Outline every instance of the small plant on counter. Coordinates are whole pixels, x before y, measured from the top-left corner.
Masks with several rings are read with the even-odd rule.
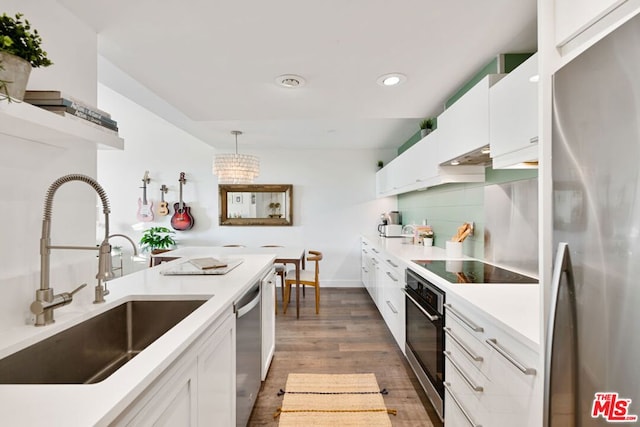
[[[152,227],[146,230],[145,230],[140,240],[140,247],[142,252],[151,252],[157,249],[169,249],[176,245],[176,241],[170,236],[175,232],[165,227]]]
[[[383,160],[382,162],[381,160],[377,162],[377,166],[379,170],[383,168],[384,165]]]

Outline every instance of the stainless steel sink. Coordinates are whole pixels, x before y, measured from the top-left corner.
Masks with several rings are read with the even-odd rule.
[[[90,384],[100,382],[112,374],[205,302],[205,300],[162,300],[160,301],[129,301],[0,360],[0,384]]]

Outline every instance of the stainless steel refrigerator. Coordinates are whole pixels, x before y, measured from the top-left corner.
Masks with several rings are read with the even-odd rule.
[[[629,21],[560,69],[553,77],[553,206],[555,258],[546,352],[545,403],[545,425],[557,427],[602,426],[611,423],[635,423],[640,412],[640,15]]]

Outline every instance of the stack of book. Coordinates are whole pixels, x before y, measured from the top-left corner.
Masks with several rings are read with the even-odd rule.
[[[24,97],[24,101],[28,103],[63,116],[81,120],[103,130],[117,134],[118,130],[117,122],[112,119],[110,114],[95,107],[66,95],[60,91],[50,90],[27,90]]]

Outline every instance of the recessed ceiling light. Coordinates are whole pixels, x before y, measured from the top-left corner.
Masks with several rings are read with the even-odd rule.
[[[288,75],[283,75],[276,77],[275,82],[280,86],[288,88],[295,88],[299,87],[304,86],[306,82],[304,78],[300,76],[291,74],[286,74]]]
[[[539,75],[538,74],[531,76],[529,79],[530,82],[535,83],[539,82]]]
[[[490,154],[491,150],[490,151],[490,147],[484,147],[483,149],[482,147],[481,153],[484,154]]]
[[[402,74],[398,73],[391,73],[380,76],[377,80],[377,83],[382,86],[388,87],[392,86],[396,86],[406,81],[406,76]]]
[[[449,163],[454,166],[456,166],[460,164],[460,162],[456,160],[452,161]]]

